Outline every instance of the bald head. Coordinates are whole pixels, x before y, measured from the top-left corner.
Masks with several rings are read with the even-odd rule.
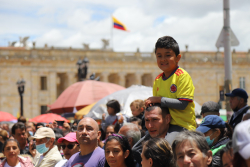
[[[83,122],[87,122],[91,124],[95,129],[95,130],[99,131],[99,127],[97,122],[92,118],[88,117],[86,117],[81,120],[80,121],[78,124],[78,126],[82,124]]]
[[[97,123],[94,119],[87,117],[85,118],[83,118],[78,124],[77,130],[76,132],[76,136],[81,148],[81,152],[83,152],[87,150],[87,148],[89,148],[93,151],[92,149],[95,149],[96,145],[97,147],[97,142],[101,135],[101,133],[99,130],[98,124]],[[84,148],[81,147],[84,146]]]

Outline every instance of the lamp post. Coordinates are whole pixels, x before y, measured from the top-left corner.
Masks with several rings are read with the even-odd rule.
[[[79,59],[76,64],[78,65],[78,81],[82,81],[86,79],[88,69],[88,65],[89,61],[87,57],[86,56],[83,60]]]
[[[17,82],[18,90],[20,97],[20,116],[23,116],[23,95],[25,86],[25,82],[24,79],[19,80]]]

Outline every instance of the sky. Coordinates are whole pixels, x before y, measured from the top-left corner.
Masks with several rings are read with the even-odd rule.
[[[19,37],[29,36],[28,45],[32,47],[32,42],[36,42],[36,47],[44,47],[45,43],[50,47],[62,47],[83,48],[83,43],[89,44],[90,49],[97,49],[102,47],[102,43],[101,39],[106,39],[110,40],[110,45],[116,52],[134,52],[139,48],[141,52],[152,52],[155,44],[158,38],[167,35],[174,37],[179,44],[181,50],[185,50],[185,45],[188,45],[188,51],[217,51],[215,44],[223,26],[223,0],[43,0],[39,1],[29,0],[0,0],[0,46],[7,46],[9,42],[19,41]],[[250,47],[250,4],[249,0],[230,0],[230,6],[231,28],[240,42],[240,46],[233,46],[232,49],[247,52]],[[124,31],[112,28],[113,24],[111,17],[112,15],[125,25],[129,31]],[[17,42],[15,46],[21,45]],[[224,49],[220,48],[221,52]]]

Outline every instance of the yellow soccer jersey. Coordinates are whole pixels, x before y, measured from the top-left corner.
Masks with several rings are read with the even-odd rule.
[[[169,109],[171,116],[171,120],[170,124],[177,125],[185,128],[189,130],[193,130],[196,129],[195,113],[194,109],[195,105],[193,101],[194,95],[194,88],[192,80],[189,74],[183,69],[179,67],[167,78],[164,78],[164,73],[162,73],[156,77],[153,87],[153,96],[164,97],[182,100],[189,101],[188,106],[184,109],[186,110],[181,110],[169,108]]]

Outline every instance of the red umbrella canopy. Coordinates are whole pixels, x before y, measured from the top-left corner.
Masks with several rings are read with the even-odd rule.
[[[65,118],[59,115],[53,113],[49,113],[47,114],[43,114],[33,118],[28,121],[31,122],[35,122],[39,123],[37,122],[48,123],[56,121],[54,120],[59,121],[67,121],[67,122],[69,121]]]
[[[116,84],[98,81],[92,80],[85,80],[87,81],[78,82],[70,86],[64,91],[62,93],[54,103],[49,106],[51,111],[54,113],[59,113],[72,112],[74,107],[78,110],[79,110],[84,107],[98,101],[104,97],[115,92],[119,90],[125,89],[125,88],[121,86]]]
[[[0,122],[7,121],[5,122],[10,122],[17,121],[17,118],[10,114],[11,113],[0,111]]]

